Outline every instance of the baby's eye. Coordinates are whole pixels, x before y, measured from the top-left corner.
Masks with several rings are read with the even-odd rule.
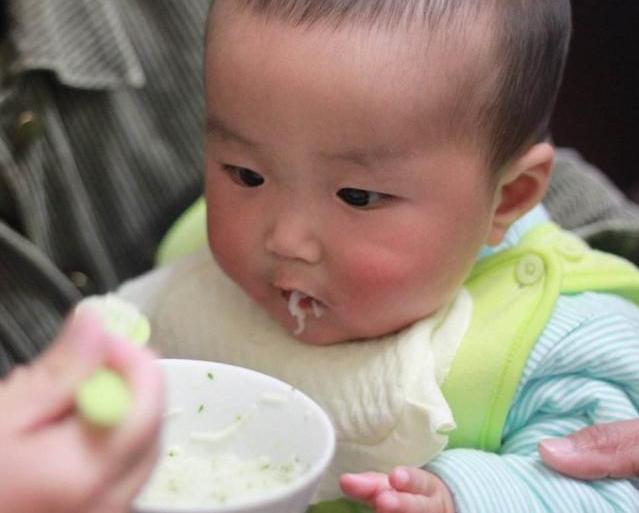
[[[386,199],[390,198],[390,196],[386,194],[354,188],[342,188],[337,192],[337,196],[348,205],[358,208],[368,208],[378,206],[380,202],[384,201]]]
[[[240,185],[246,187],[258,187],[264,184],[264,178],[258,173],[246,168],[229,165],[224,165],[224,168],[233,180]]]

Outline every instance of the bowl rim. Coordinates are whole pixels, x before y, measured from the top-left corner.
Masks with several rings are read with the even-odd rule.
[[[319,459],[312,464],[308,471],[294,480],[291,486],[237,503],[230,504],[226,506],[195,506],[191,507],[177,506],[167,506],[160,504],[150,503],[146,506],[139,506],[134,500],[132,512],[135,513],[241,513],[250,508],[270,506],[293,496],[298,492],[311,485],[314,481],[318,481],[326,470],[334,456],[336,445],[336,438],[335,429],[326,411],[304,392],[296,388],[296,393],[301,395],[307,404],[313,411],[328,437],[328,446]],[[292,387],[287,383],[275,377],[246,367],[215,361],[181,358],[158,358],[158,362],[163,368],[167,365],[180,364],[191,366],[205,366],[210,369],[211,365],[221,367],[230,368],[235,372],[257,375],[264,379]]]

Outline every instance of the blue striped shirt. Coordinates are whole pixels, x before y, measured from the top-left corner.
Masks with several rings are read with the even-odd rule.
[[[639,309],[630,302],[612,295],[595,293],[560,296],[552,316],[530,355],[506,422],[502,446],[498,454],[468,449],[446,450],[427,467],[445,481],[453,493],[458,513],[556,513],[565,512],[576,513],[639,512],[639,492],[630,481],[606,479],[592,482],[576,480],[558,474],[544,466],[537,451],[537,444],[544,438],[562,436],[592,424],[639,417]],[[514,246],[529,229],[549,218],[540,206],[513,226],[500,246],[483,250],[480,257]]]

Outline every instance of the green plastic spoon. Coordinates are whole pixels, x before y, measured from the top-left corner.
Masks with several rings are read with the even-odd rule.
[[[76,408],[83,418],[93,425],[106,428],[117,425],[126,415],[131,407],[132,401],[132,396],[128,385],[121,375],[109,369],[101,368],[81,384],[76,392]],[[101,315],[106,328],[110,333],[124,337],[137,345],[145,345],[150,336],[150,325],[148,321],[135,306],[113,295],[107,295],[87,299],[80,304],[79,308],[89,308]]]

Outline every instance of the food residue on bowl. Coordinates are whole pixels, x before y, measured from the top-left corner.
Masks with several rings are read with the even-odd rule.
[[[305,466],[294,456],[282,463],[275,464],[266,456],[243,459],[232,453],[221,453],[213,457],[206,458],[201,456],[188,455],[177,445],[167,450],[163,455],[151,479],[138,499],[140,505],[152,505],[157,504],[186,507],[200,506],[218,506],[239,503],[286,487],[305,471]]]
[[[149,481],[136,501],[141,506],[158,505],[180,507],[220,506],[239,503],[283,489],[307,471],[309,466],[303,463],[295,454],[282,461],[275,462],[265,455],[243,458],[228,449],[224,442],[238,433],[246,421],[256,413],[261,404],[268,408],[284,404],[288,399],[286,394],[266,392],[244,411],[236,415],[233,421],[224,427],[208,431],[192,431],[183,445],[175,445],[165,448]],[[175,407],[165,412],[164,419],[169,420],[183,414],[183,408]],[[202,444],[206,444],[214,449],[213,453],[209,450],[202,450]],[[205,405],[201,404],[197,407],[198,414],[203,411]]]

